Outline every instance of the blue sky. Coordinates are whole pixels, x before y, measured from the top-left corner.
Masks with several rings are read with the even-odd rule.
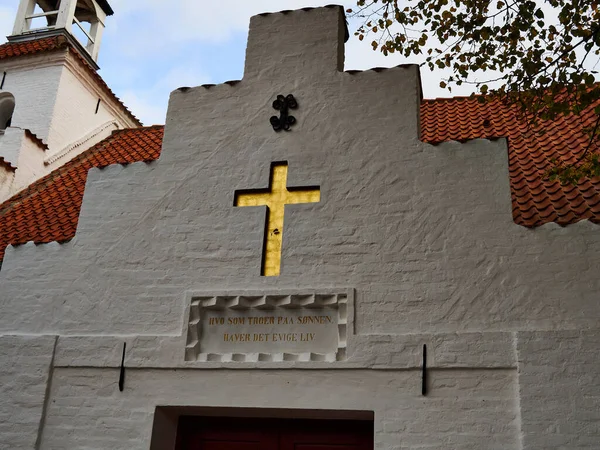
[[[164,123],[169,93],[180,86],[193,86],[205,83],[218,83],[242,77],[249,20],[253,14],[329,4],[332,0],[222,0],[218,2],[199,0],[108,0],[116,14],[108,18],[99,57],[100,73],[111,88],[146,125]],[[396,55],[385,57],[373,51],[367,42],[360,42],[352,35],[346,46],[346,69],[366,69],[378,66],[390,66],[410,62]],[[439,88],[439,81],[445,74],[422,69],[422,81],[425,98],[451,96],[448,92]],[[0,0],[0,37],[11,33],[19,0]],[[470,90],[455,91],[453,95],[468,95]],[[355,0],[342,3],[347,7],[355,6]]]

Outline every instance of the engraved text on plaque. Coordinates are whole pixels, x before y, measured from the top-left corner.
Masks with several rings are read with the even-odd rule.
[[[345,355],[348,296],[346,292],[331,294],[317,294],[313,293],[285,295],[239,295],[191,296],[190,317],[186,355],[186,360],[219,361],[338,360]]]

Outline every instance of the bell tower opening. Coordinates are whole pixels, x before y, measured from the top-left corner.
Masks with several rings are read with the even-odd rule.
[[[51,0],[47,1],[42,1],[35,5],[32,14],[28,15],[27,24],[29,31],[39,30],[53,28],[56,26],[58,12],[60,4],[60,0]]]
[[[12,35],[8,37],[9,41],[14,42],[63,34],[70,38],[81,48],[85,50],[85,54],[94,64],[97,60],[106,17],[114,13],[107,0],[20,0],[19,7]]]

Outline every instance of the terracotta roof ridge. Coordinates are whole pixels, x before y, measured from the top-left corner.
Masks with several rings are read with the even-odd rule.
[[[113,130],[112,134],[117,134],[125,132],[135,131],[139,131],[155,129],[161,129],[165,127],[165,125],[158,124],[154,124],[154,125],[143,126],[118,129]]]
[[[64,168],[71,163],[77,160],[82,161],[92,153],[103,149],[114,140],[117,136],[129,132],[142,131],[150,127],[138,127],[134,128],[127,128],[114,130],[109,136],[75,157],[62,166],[60,168]]]
[[[120,131],[131,130],[148,130],[155,129],[157,130],[164,129],[165,125],[163,124],[153,124],[155,125],[141,126],[143,127],[132,128],[120,130]]]
[[[463,95],[447,97],[422,98],[422,103],[431,103],[448,101],[461,100],[467,100],[481,97],[489,99],[500,98],[506,94],[501,94],[491,92],[487,94],[473,93],[469,95]],[[600,87],[600,81],[598,81],[589,86],[591,88],[596,88]],[[528,92],[526,91],[518,91],[518,93]],[[403,64],[406,65],[411,65],[409,64]]]
[[[103,132],[112,127],[115,127],[112,129],[119,129],[119,124],[116,119],[112,118],[105,122],[79,139],[70,143],[58,151],[56,151],[44,158],[44,164],[48,165],[66,157],[74,150],[83,146],[85,150],[85,144],[94,139]]]
[[[164,127],[160,125],[139,128],[135,127],[118,131],[71,160],[42,179],[37,181],[12,197],[0,206],[0,260],[4,255],[6,245],[20,245],[30,242],[37,244],[55,242],[61,243],[69,240],[75,236],[88,175],[91,168],[100,168],[113,165],[126,165],[132,163],[154,161],[160,157]]]
[[[83,155],[92,150],[100,144],[101,144],[108,139],[110,139],[122,134],[130,132],[141,131],[159,130],[164,129],[165,125],[152,125],[150,126],[144,126],[128,128],[117,129],[113,130],[109,136],[88,149],[80,154],[79,156]]]
[[[51,172],[0,204],[0,217],[19,203],[23,199],[32,193],[38,191],[40,187],[52,182],[57,175],[59,176],[71,169],[73,165],[84,161],[93,154],[103,150],[112,143],[120,135],[131,132],[140,132],[154,130],[160,130],[164,128],[163,124],[144,127],[119,129],[112,132],[111,135],[104,139]]]
[[[52,182],[57,175],[61,175],[70,170],[73,164],[83,161],[91,153],[103,149],[113,141],[116,133],[114,132],[111,135],[75,157],[28,186],[11,197],[4,202],[0,204],[0,217],[8,211],[19,204],[22,200],[32,193],[38,191],[41,186],[45,186],[50,182]],[[137,130],[138,128],[128,128],[130,129],[118,130],[114,131]]]
[[[15,42],[10,41],[0,44],[0,50],[8,50],[5,54],[0,55],[0,59],[7,59],[15,57],[37,54],[38,53],[68,48],[71,45],[64,35],[59,35],[57,36],[48,36],[36,38],[31,38],[27,40]]]
[[[488,94],[486,95],[473,93],[469,95],[462,95],[449,97],[445,97],[423,98],[422,103],[449,102],[459,100],[471,100],[480,97],[488,98],[492,98],[492,96]]]

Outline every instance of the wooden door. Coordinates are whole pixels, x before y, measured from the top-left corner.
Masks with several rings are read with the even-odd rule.
[[[177,436],[177,450],[278,450],[278,437],[268,432],[260,422],[254,419],[244,419],[202,418],[190,416],[191,417],[180,417]]]
[[[278,450],[373,450],[373,423],[360,421],[291,421],[280,425]]]
[[[373,423],[362,421],[298,420],[218,418],[180,417],[176,450],[373,450]]]

